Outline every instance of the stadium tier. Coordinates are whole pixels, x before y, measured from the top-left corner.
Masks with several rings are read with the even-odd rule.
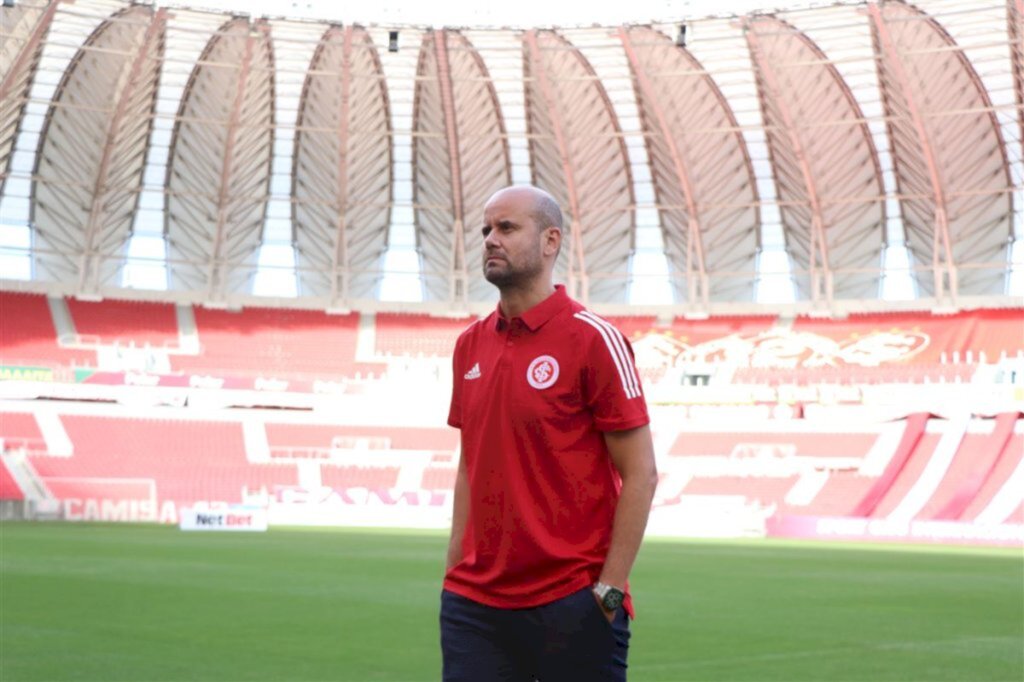
[[[470,319],[443,319],[420,314],[377,313],[375,323],[375,348],[378,355],[385,356],[429,356],[450,357],[457,337],[471,323]]]
[[[457,432],[442,428],[340,426],[316,422],[314,416],[294,416],[286,421],[267,411],[219,415],[216,421],[187,416],[188,410],[178,410],[173,418],[95,416],[69,406],[56,410],[0,413],[5,435],[3,489],[8,499],[21,499],[24,490],[41,490],[45,498],[80,509],[87,504],[146,504],[177,509],[198,504],[289,504],[299,498],[325,505],[318,512],[330,516],[331,504],[351,504],[353,490],[367,490],[389,506],[397,500],[450,499],[457,460]],[[1023,524],[1024,420],[1019,413],[1004,413],[991,418],[937,419],[920,413],[899,421],[843,429],[838,423],[770,421],[728,430],[655,422],[659,442],[670,444],[659,456],[661,479],[654,512],[678,511],[682,523],[698,509],[742,509],[746,518],[823,517],[862,518],[896,522],[947,521],[992,524]],[[55,453],[37,443],[59,443],[66,438],[71,449]]]
[[[285,455],[289,452],[307,450],[328,451],[332,448],[378,450],[398,450],[452,452],[458,447],[458,432],[448,428],[429,428],[369,426],[342,426],[334,425],[266,423],[266,433],[271,452]]]
[[[403,313],[351,313],[334,315],[319,311],[267,308],[220,310],[170,304],[116,301],[90,302],[0,291],[0,352],[8,373],[20,366],[39,366],[59,372],[76,367],[185,376],[199,375],[331,380],[376,377],[414,360],[447,359],[458,335],[472,320]],[[980,368],[999,368],[1001,362],[1024,361],[1024,309],[966,311],[949,316],[918,312],[854,315],[838,320],[797,317],[794,321],[774,316],[714,316],[700,321],[677,317],[664,322],[650,316],[614,316],[610,318],[632,342],[642,374],[648,381],[677,380],[680,374],[704,375],[713,383],[781,385],[920,383],[970,383]]]
[[[240,422],[163,419],[132,419],[64,414],[59,420],[73,447],[73,453],[67,457],[30,453],[26,463],[35,471],[40,483],[61,499],[101,499],[172,502],[179,507],[210,500],[240,502],[244,490],[259,490],[298,483],[296,467],[271,462],[253,463],[248,460]]]
[[[0,458],[0,500],[10,500],[19,501],[25,498],[24,492],[15,480],[4,461]]]
[[[68,349],[59,344],[58,335],[46,297],[42,295],[0,291],[0,358],[4,365],[85,366],[96,366],[96,352]]]
[[[355,352],[359,321],[359,314],[329,315],[321,311],[282,310],[253,308],[240,311],[211,310],[198,307],[193,310],[200,350],[196,355],[175,355],[171,365],[176,371],[228,374],[235,373],[247,376],[257,373],[274,376],[308,376],[335,377],[354,376],[357,372],[370,373],[381,370],[383,366],[356,362]]]
[[[3,444],[3,449],[22,449],[28,451],[47,451],[47,446],[39,427],[35,415],[31,413],[3,412],[0,415],[0,440]]]
[[[175,347],[179,342],[179,332],[174,305],[169,303],[109,300],[96,302],[67,298],[65,302],[73,325],[80,341],[87,341],[98,345],[133,344],[138,346]]]
[[[365,488],[377,490],[386,490],[393,489],[398,482],[401,470],[397,467],[346,466],[322,465],[321,470],[322,483],[325,487],[334,489]]]

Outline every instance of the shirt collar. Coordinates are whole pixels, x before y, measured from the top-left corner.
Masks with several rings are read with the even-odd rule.
[[[565,286],[561,284],[556,284],[554,293],[515,319],[521,319],[523,323],[531,332],[535,332],[566,307],[569,302],[569,298],[565,290]],[[495,325],[496,330],[501,331],[511,322],[504,316],[499,303],[495,315],[496,320]]]

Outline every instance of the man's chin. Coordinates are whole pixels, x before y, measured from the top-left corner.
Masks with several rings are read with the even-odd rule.
[[[500,287],[507,285],[513,278],[509,272],[503,268],[499,267],[489,266],[485,264],[483,271],[484,278],[493,285]]]

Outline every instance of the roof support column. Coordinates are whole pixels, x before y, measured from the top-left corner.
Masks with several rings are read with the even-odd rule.
[[[877,33],[883,58],[891,69],[900,90],[904,95],[912,121],[927,167],[935,204],[933,228],[933,256],[932,261],[935,298],[939,300],[948,292],[955,306],[957,295],[957,276],[956,265],[953,258],[948,223],[947,203],[932,143],[926,128],[921,109],[916,99],[894,43],[878,4],[873,2],[868,4],[868,11]]]
[[[567,143],[560,109],[545,70],[534,30],[528,30],[524,37],[529,50],[533,69],[550,115],[557,146],[559,150],[570,207],[570,235],[572,239],[568,273],[570,294],[585,304],[589,305],[589,283],[583,246],[581,214],[577,188]]]
[[[449,60],[447,50],[447,30],[434,31],[434,44],[436,55],[448,150],[453,218],[453,234],[450,267],[451,279],[449,296],[452,302],[465,303],[468,299],[468,276],[465,247],[464,220],[464,209],[462,191],[461,166],[456,115]]]
[[[1015,0],[1007,4],[1011,55],[1015,96],[1019,108],[1017,114],[1020,133],[1020,139],[1022,155],[1024,155],[1024,0]]]
[[[686,201],[688,225],[687,234],[686,275],[689,303],[699,304],[706,311],[709,305],[709,282],[705,264],[704,248],[697,203],[693,184],[675,139],[670,130],[665,112],[659,103],[654,90],[640,63],[626,28],[619,27],[619,36],[631,65],[639,86],[645,99],[654,111],[658,126],[658,131],[668,147],[677,179]]]
[[[833,301],[833,276],[829,263],[828,245],[825,233],[825,225],[818,191],[805,148],[796,124],[796,120],[779,86],[775,71],[763,51],[757,31],[750,30],[749,19],[744,18],[743,22],[744,34],[751,48],[751,53],[769,91],[768,95],[776,106],[783,121],[785,132],[798,163],[811,211],[810,242],[808,254],[808,264],[811,289],[811,300],[815,303],[823,303],[830,308]]]
[[[337,133],[338,154],[337,163],[337,203],[335,207],[336,224],[335,225],[334,248],[332,252],[331,271],[330,307],[342,307],[349,297],[350,275],[347,228],[348,182],[348,158],[351,81],[352,26],[345,26],[343,34],[343,54],[342,67],[339,74],[340,86],[340,109]]]

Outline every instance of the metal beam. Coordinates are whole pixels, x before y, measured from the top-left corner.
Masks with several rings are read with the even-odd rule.
[[[572,241],[569,262],[569,270],[568,274],[571,293],[586,305],[589,303],[589,281],[586,269],[582,238],[581,211],[577,188],[561,116],[561,112],[550,84],[541,58],[535,30],[525,32],[524,39],[529,49],[534,75],[537,80],[550,115],[554,134],[562,165],[570,207],[570,233]],[[574,268],[574,255],[578,272]]]
[[[58,0],[51,0],[45,12],[39,21],[29,39],[19,52],[18,56],[0,85],[0,102],[7,102],[10,92],[18,78],[17,74],[26,67],[26,63],[33,59],[36,51],[50,27],[59,4]]]
[[[783,121],[783,128],[798,162],[811,210],[810,241],[808,264],[811,283],[811,301],[820,301],[822,296],[827,304],[831,305],[833,297],[833,278],[829,265],[828,245],[826,239],[824,221],[819,194],[802,139],[797,130],[795,118],[781,92],[774,69],[764,53],[756,31],[751,30],[749,17],[744,17],[742,24],[751,54],[767,85],[768,95],[778,109]]]
[[[116,144],[126,112],[126,108],[139,84],[140,73],[166,24],[167,18],[167,8],[159,8],[151,19],[134,59],[125,85],[121,92],[115,109],[109,124],[102,154],[93,189],[91,193],[92,199],[90,211],[85,227],[78,286],[80,293],[97,293],[99,288],[100,264],[103,255],[95,253],[95,243],[96,233],[102,229],[103,205],[109,191],[108,178],[110,167]]]
[[[921,109],[917,102],[890,33],[877,3],[868,3],[868,11],[877,32],[880,47],[884,54],[880,56],[886,59],[905,97],[912,121],[926,163],[935,204],[933,235],[933,257],[934,297],[940,301],[945,290],[943,272],[948,274],[949,292],[955,303],[957,295],[957,272],[952,253],[952,245],[949,232],[947,202],[933,147],[925,125]]]
[[[1022,158],[1024,158],[1024,0],[1009,0],[1007,4],[1013,79],[1016,102],[1018,107],[1017,115],[1019,127]]]
[[[468,298],[468,280],[464,228],[464,198],[462,192],[461,164],[456,114],[447,45],[448,30],[433,31],[434,44],[437,62],[437,74],[440,90],[448,149],[453,218],[453,232],[452,257],[450,264],[451,279],[450,297],[453,302],[465,302]]]
[[[332,250],[330,296],[332,308],[349,299],[350,267],[347,239],[348,180],[349,162],[348,155],[351,84],[352,26],[348,25],[343,30],[343,55],[341,69],[339,73],[340,87],[340,109],[337,132],[338,141],[337,194],[335,237],[334,249]]]

